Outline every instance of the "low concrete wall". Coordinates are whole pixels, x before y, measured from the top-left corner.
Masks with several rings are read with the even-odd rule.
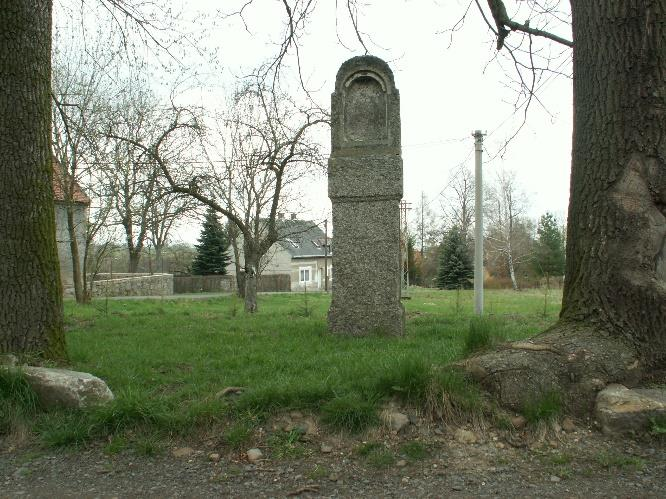
[[[117,278],[115,273],[113,279],[97,280],[93,281],[93,286],[92,293],[93,297],[128,296],[164,296],[173,295],[173,289],[174,283],[172,274],[154,274],[150,275],[144,274],[125,274],[133,277],[127,277]]]

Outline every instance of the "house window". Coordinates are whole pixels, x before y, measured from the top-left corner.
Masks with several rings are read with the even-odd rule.
[[[310,267],[302,267],[300,268],[299,269],[299,282],[310,282]]]

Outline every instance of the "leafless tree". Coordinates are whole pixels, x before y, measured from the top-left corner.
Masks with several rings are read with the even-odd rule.
[[[59,188],[65,205],[68,238],[72,265],[72,278],[77,302],[87,301],[84,270],[86,266],[80,247],[82,243],[86,253],[87,219],[79,208],[85,197],[80,187],[85,185],[95,165],[99,143],[102,138],[101,133],[107,113],[105,102],[112,90],[107,75],[108,67],[113,63],[115,56],[107,51],[98,43],[91,41],[85,50],[78,46],[55,51],[53,57],[52,90],[52,141],[55,181]]]
[[[460,228],[462,234],[466,239],[470,238],[474,220],[475,186],[473,175],[469,168],[464,164],[459,164],[451,173],[447,184],[441,195],[440,205],[443,213],[446,227],[449,228],[456,226]]]
[[[488,222],[486,234],[489,253],[488,258],[501,258],[504,262],[514,290],[518,290],[519,286],[516,274],[516,267],[531,257],[531,244],[525,238],[525,234],[529,229],[529,221],[525,218],[526,210],[526,198],[519,187],[514,173],[507,171],[499,171],[494,182],[486,191],[485,214]]]
[[[176,220],[193,209],[193,203],[180,193],[173,193],[163,182],[159,163],[138,144],[151,144],[157,141],[170,122],[167,108],[161,105],[152,93],[139,85],[127,93],[113,105],[106,134],[109,140],[105,150],[103,163],[114,202],[114,211],[119,224],[123,228],[129,258],[128,271],[132,273],[137,271],[142,252],[146,242],[150,240],[156,249],[161,251]],[[189,143],[172,141],[161,153],[176,165],[186,153]]]
[[[129,138],[123,139],[131,146],[139,148],[149,158],[158,164],[172,192],[189,196],[226,217],[234,229],[242,239],[242,249],[244,262],[245,310],[254,313],[257,309],[257,293],[256,278],[262,257],[281,236],[277,219],[283,197],[297,181],[314,170],[322,170],[324,162],[319,144],[313,138],[314,129],[328,122],[328,118],[317,108],[302,106],[286,95],[279,93],[273,85],[266,85],[260,76],[246,83],[235,93],[231,108],[226,115],[217,117],[215,126],[206,138],[206,161],[190,161],[175,169],[175,163],[164,153],[169,145],[182,140],[182,135],[202,134],[204,130],[201,118],[192,109],[174,108],[171,122],[153,142]],[[238,262],[239,248],[235,248],[235,255]]]

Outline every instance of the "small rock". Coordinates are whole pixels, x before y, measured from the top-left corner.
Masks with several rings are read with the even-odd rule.
[[[333,451],[333,447],[331,445],[324,443],[322,443],[320,449],[322,453],[330,453]]]
[[[261,450],[256,448],[255,448],[248,450],[246,454],[247,458],[249,461],[254,463],[263,458],[263,454]]]
[[[208,456],[209,461],[214,462],[219,462],[221,457],[219,453],[210,453]]]
[[[403,429],[410,424],[409,417],[405,414],[394,411],[386,410],[382,412],[382,418],[387,425],[394,431],[399,432]]]
[[[241,394],[245,389],[244,387],[240,387],[230,386],[232,387],[227,387],[220,391],[216,393],[215,398],[217,399],[221,399],[228,396]]]
[[[177,458],[187,457],[193,454],[194,452],[193,448],[187,447],[183,447],[181,448],[177,448],[172,451],[172,455]]]
[[[330,481],[335,482],[339,480],[339,475],[336,473],[331,473],[328,478],[329,478]]]
[[[397,460],[396,465],[398,467],[405,467],[407,465],[407,461],[404,459],[402,459],[398,461]]]
[[[511,424],[517,429],[521,429],[525,427],[527,423],[527,420],[521,415],[517,415],[519,416],[512,417],[511,420]]]
[[[574,432],[578,429],[577,428],[575,424],[571,418],[567,417],[566,416],[562,422],[562,428],[565,432],[570,433]]]
[[[454,439],[460,443],[467,444],[473,444],[478,442],[478,436],[474,432],[460,428],[455,431],[454,435]]]
[[[550,481],[556,483],[561,481],[561,478],[557,476],[554,475],[550,477]]]
[[[303,414],[301,412],[297,411],[293,411],[289,413],[290,417],[294,419],[299,419],[303,418]]]

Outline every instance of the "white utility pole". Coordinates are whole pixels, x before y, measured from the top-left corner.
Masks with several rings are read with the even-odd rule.
[[[475,306],[475,314],[479,316],[483,314],[483,281],[484,277],[483,262],[483,192],[482,169],[482,161],[483,139],[484,135],[480,130],[476,130],[473,134],[475,141],[475,243],[474,266],[474,284]]]

